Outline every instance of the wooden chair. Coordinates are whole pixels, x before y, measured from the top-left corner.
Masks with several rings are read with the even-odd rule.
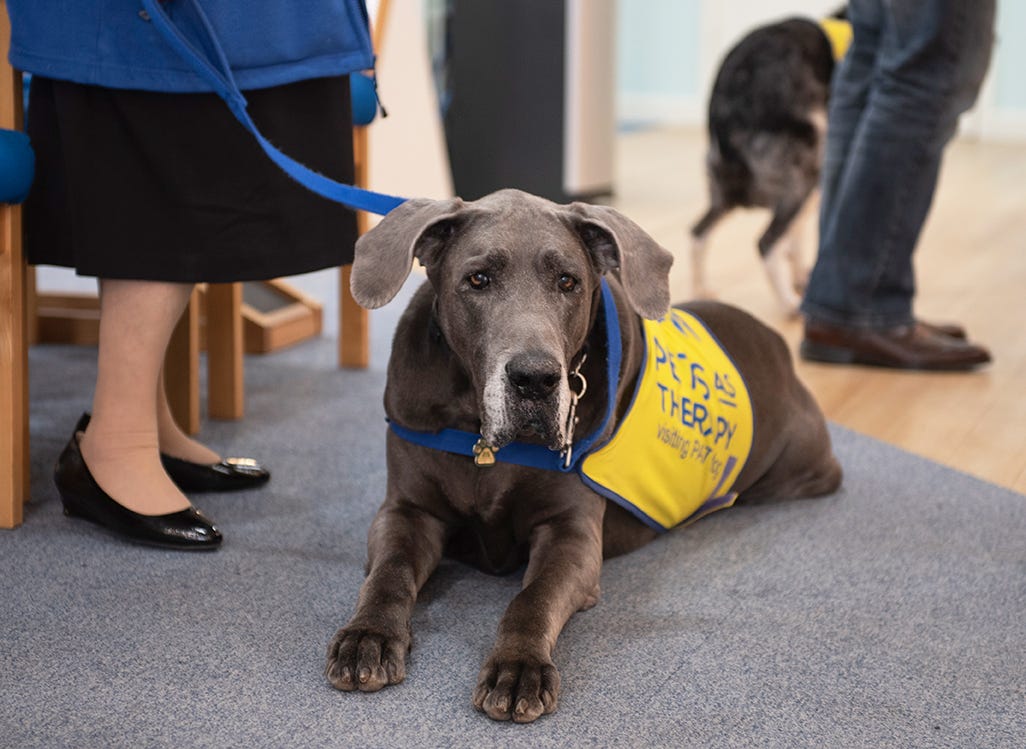
[[[29,497],[29,456],[27,347],[38,335],[40,308],[54,300],[35,293],[34,274],[24,263],[21,238],[21,212],[19,206],[2,204],[0,208],[0,528],[14,528],[23,521],[23,506]],[[215,419],[242,419],[244,408],[242,284],[210,284],[196,290],[173,336],[165,364],[165,379],[173,412],[183,428],[192,434],[200,430],[199,386],[200,322],[204,318],[208,368],[208,414]],[[338,358],[340,367],[365,368],[369,363],[369,324],[367,311],[357,305],[349,292],[350,265],[340,268]],[[0,128],[21,129],[23,121],[21,75],[7,64],[10,29],[4,0],[0,0]],[[355,183],[366,186],[368,171],[368,128],[354,128]],[[63,299],[73,307],[66,321],[70,325],[94,325],[95,300]],[[374,29],[375,45],[378,49],[389,0],[381,0]],[[369,218],[362,212],[358,214],[359,234],[367,230]]]

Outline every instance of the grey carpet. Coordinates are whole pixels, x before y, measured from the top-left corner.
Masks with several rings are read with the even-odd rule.
[[[207,423],[203,437],[226,453],[259,455],[275,472],[269,488],[246,494],[196,497],[227,534],[222,550],[207,556],[136,548],[63,516],[49,474],[76,418],[88,403],[94,368],[92,349],[40,346],[31,351],[33,495],[22,528],[0,535],[0,747],[329,747],[764,747],[1023,747],[1026,739],[1026,498],[837,427],[831,430],[846,471],[845,489],[831,498],[732,508],[605,566],[601,605],[572,619],[554,654],[564,680],[560,711],[528,727],[494,723],[472,710],[470,693],[501,613],[518,588],[518,578],[495,578],[446,562],[425,588],[414,619],[415,641],[406,683],[374,695],[346,695],[333,690],[321,675],[326,642],[350,614],[362,576],[366,530],[385,486],[382,409],[383,363],[397,304],[374,319],[375,365],[367,372],[337,371],[332,341],[317,341],[246,362],[247,414],[243,423]]]

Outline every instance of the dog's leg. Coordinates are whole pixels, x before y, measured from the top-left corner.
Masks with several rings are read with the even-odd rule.
[[[776,206],[770,225],[760,239],[758,245],[761,256],[771,284],[786,312],[791,316],[797,316],[801,299],[794,289],[788,262],[788,249],[787,235],[795,218],[801,209],[801,203],[786,203]]]
[[[692,297],[698,299],[709,299],[715,296],[707,284],[706,265],[708,235],[712,229],[726,213],[722,206],[714,203],[691,230],[692,243],[691,248],[692,288]]]
[[[418,591],[439,563],[444,547],[445,527],[438,519],[413,507],[399,507],[386,503],[377,514],[370,530],[368,545],[368,573],[360,592],[356,612],[347,625],[336,633],[329,645],[325,674],[335,687],[344,691],[376,691],[385,686],[401,682],[405,676],[405,659],[411,643],[410,619]]]
[[[788,233],[789,252],[788,257],[790,261],[792,277],[792,285],[798,295],[803,295],[807,286],[810,270],[804,261],[804,248],[809,220],[818,216],[819,200],[819,189],[814,189],[805,200]]]
[[[602,555],[601,538],[602,508],[598,507],[590,518],[581,516],[557,518],[533,529],[529,562],[521,592],[511,602],[500,623],[496,642],[479,675],[479,681],[473,695],[473,705],[493,719],[529,722],[556,709],[561,679],[551,657],[559,634],[573,612],[593,606],[598,600],[600,571]],[[593,506],[598,498],[593,496],[583,500]]]

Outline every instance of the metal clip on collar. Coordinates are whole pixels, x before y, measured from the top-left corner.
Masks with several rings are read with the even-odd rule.
[[[566,429],[566,446],[562,453],[564,460],[564,468],[569,468],[572,462],[574,433],[576,425],[579,420],[576,415],[576,409],[579,401],[587,391],[587,381],[580,371],[587,358],[586,352],[576,367],[568,376],[568,381],[570,392],[570,404]],[[574,387],[575,380],[579,384],[580,388],[579,392],[575,392]]]

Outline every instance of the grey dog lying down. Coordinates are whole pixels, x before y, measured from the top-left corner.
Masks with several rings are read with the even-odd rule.
[[[503,190],[476,201],[412,199],[390,213],[358,242],[351,286],[356,300],[371,309],[389,302],[402,286],[416,257],[426,268],[428,277],[403,314],[395,334],[384,401],[388,420],[386,497],[369,530],[367,575],[351,620],[331,639],[326,676],[341,691],[372,691],[403,681],[411,638],[411,614],[419,591],[445,553],[497,574],[524,568],[523,586],[499,622],[497,638],[472,693],[473,704],[493,719],[529,722],[556,709],[561,681],[551,653],[569,616],[598,603],[601,560],[640,547],[683,518],[735,500],[817,496],[835,491],[842,479],[821,412],[794,372],[789,352],[778,335],[741,310],[715,302],[686,303],[670,315],[668,277],[672,256],[635,224],[611,208],[580,204],[560,205],[514,190]],[[640,451],[707,469],[685,482],[669,476],[669,493],[684,500],[683,515],[668,518],[630,506],[621,495],[588,479],[581,469],[617,440],[643,371],[654,368],[662,379],[659,437]],[[734,369],[714,371],[650,338],[648,322],[662,318],[720,344]],[[630,473],[627,464],[614,462],[604,468],[613,482]],[[704,435],[715,444],[681,449],[683,439]],[[743,394],[751,413],[736,422],[732,411]],[[741,460],[716,451],[748,442]],[[654,365],[643,361],[647,349],[661,347]],[[435,442],[439,432],[453,439],[445,444]],[[727,403],[715,417],[715,398]]]

